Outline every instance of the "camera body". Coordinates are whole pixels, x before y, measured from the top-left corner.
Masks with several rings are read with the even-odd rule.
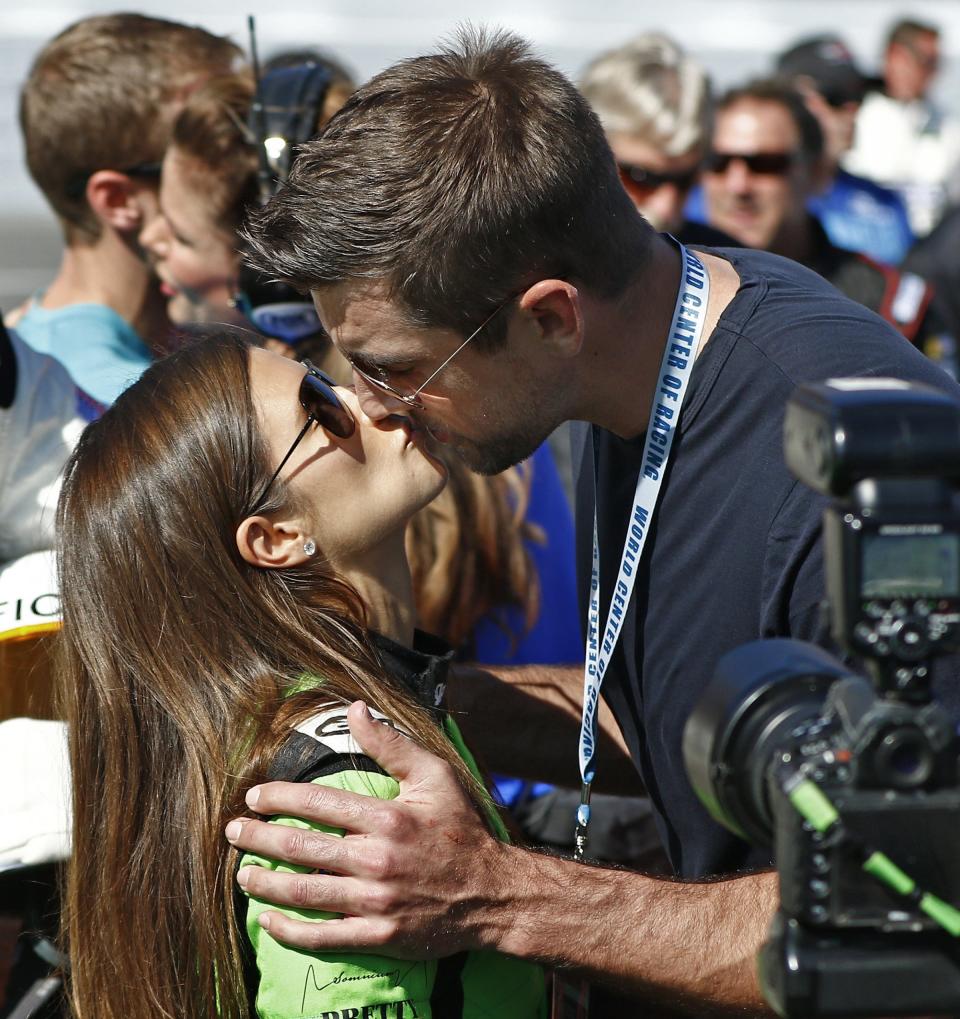
[[[843,379],[799,388],[788,403],[784,427],[785,459],[792,472],[810,488],[836,498],[824,515],[824,553],[832,635],[838,645],[877,664],[879,673],[896,672],[895,690],[909,698],[912,690],[922,699],[926,688],[924,663],[937,654],[960,647],[960,515],[953,506],[954,481],[960,472],[960,408],[950,397],[928,387],[893,380]]]
[[[793,640],[756,641],[725,655],[687,724],[683,751],[693,785],[716,819],[753,843],[772,847],[779,874],[781,906],[760,960],[763,991],[780,1015],[907,1015],[960,1013],[960,917],[948,904],[960,902],[960,751],[955,722],[931,696],[931,660],[960,649],[960,516],[954,507],[954,475],[960,468],[960,405],[935,389],[893,380],[851,379],[801,387],[790,400],[785,418],[785,456],[792,473],[815,490],[833,497],[824,514],[824,550],[831,636],[838,645],[864,662],[868,679],[818,647]]]

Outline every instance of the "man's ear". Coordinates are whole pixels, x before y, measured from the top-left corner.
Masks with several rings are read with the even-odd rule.
[[[255,567],[273,569],[299,565],[310,557],[303,547],[309,539],[296,521],[273,522],[263,515],[245,518],[236,530],[236,540],[239,553],[246,562]]]
[[[547,279],[536,283],[523,293],[520,300],[520,306],[533,320],[544,342],[550,346],[558,356],[571,357],[579,353],[583,343],[583,315],[579,291],[575,286],[563,280]]]
[[[99,220],[119,232],[127,233],[139,231],[142,225],[142,209],[137,196],[138,186],[129,176],[114,170],[100,170],[91,175],[86,186],[85,196],[90,207]]]

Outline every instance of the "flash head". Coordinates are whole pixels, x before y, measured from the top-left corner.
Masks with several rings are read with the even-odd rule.
[[[787,466],[798,479],[824,495],[844,496],[865,478],[955,478],[960,476],[960,410],[955,399],[930,386],[894,379],[865,377],[836,379],[799,386],[788,402],[784,426],[784,449]]]

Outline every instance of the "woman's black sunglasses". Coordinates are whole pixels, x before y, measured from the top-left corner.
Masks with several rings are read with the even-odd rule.
[[[301,381],[299,391],[299,402],[307,412],[307,419],[303,427],[258,498],[254,502],[251,514],[261,505],[285,465],[313,423],[317,423],[328,432],[339,438],[348,438],[355,432],[356,422],[351,412],[339,399],[334,390],[334,380],[306,360],[301,363],[307,370]]]

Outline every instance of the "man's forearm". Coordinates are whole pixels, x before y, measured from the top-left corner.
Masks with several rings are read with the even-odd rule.
[[[582,666],[527,666],[490,669],[458,667],[447,691],[448,706],[463,731],[468,744],[489,768],[503,773],[571,787],[578,785],[577,754],[583,679]],[[597,756],[598,791],[636,796],[643,788],[615,720],[606,705],[601,702]]]
[[[776,873],[755,874],[709,883],[685,883],[656,879],[633,873],[590,867],[508,846],[503,870],[513,875],[503,902],[492,911],[482,935],[487,947],[557,967],[674,1010],[702,1016],[771,1015],[758,989],[756,957],[778,903]]]

